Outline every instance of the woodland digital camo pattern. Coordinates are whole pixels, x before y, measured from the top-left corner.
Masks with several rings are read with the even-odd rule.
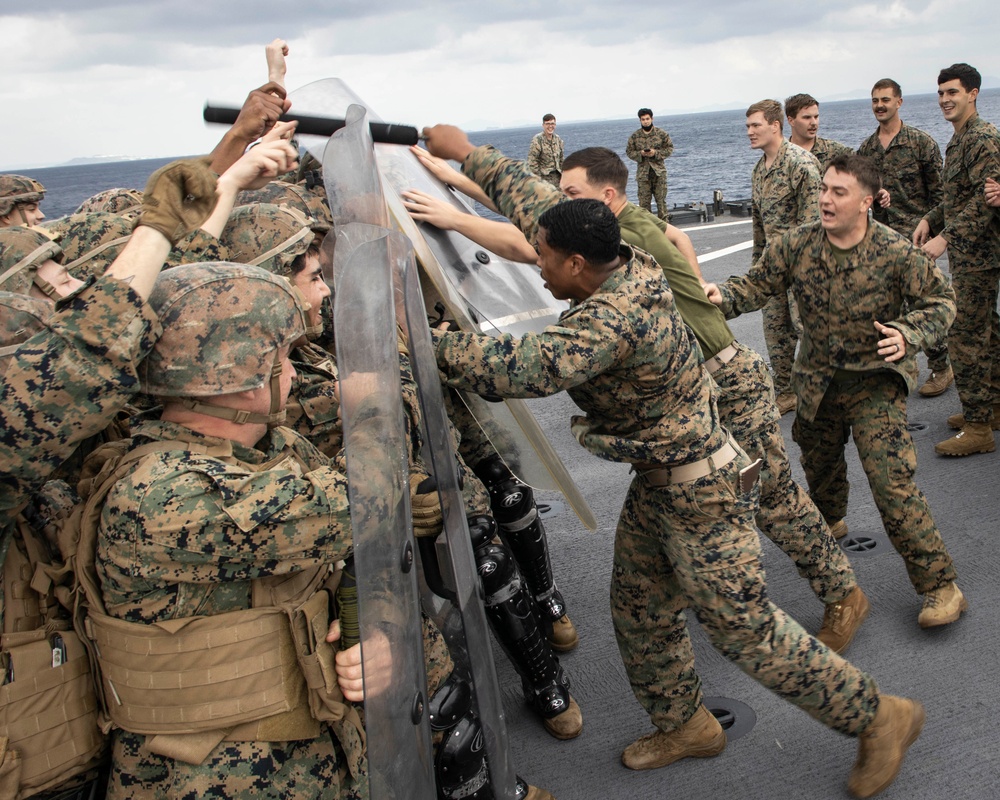
[[[688,720],[702,698],[683,610],[695,610],[718,650],[752,676],[830,726],[855,735],[872,720],[878,705],[874,682],[810,636],[768,601],[759,559],[759,539],[752,521],[758,495],[737,489],[737,471],[750,462],[741,450],[732,463],[699,480],[654,490],[642,476],[634,478],[618,524],[612,585],[612,612],[621,651],[634,693],[657,725],[669,732]],[[714,384],[700,367],[698,348],[681,320],[655,263],[623,246],[623,264],[594,294],[562,313],[558,324],[520,338],[434,332],[438,365],[449,384],[480,393],[521,397],[545,396],[565,389],[587,416],[572,418],[573,433],[590,452],[607,460],[674,465],[698,460],[722,446],[728,438],[715,411]]]
[[[995,269],[952,273],[952,284],[956,295],[957,315],[948,332],[948,346],[956,378],[956,383],[965,420],[977,423],[989,423],[993,416],[993,406],[1000,403],[1000,325],[996,313],[1000,268],[1000,264]]]
[[[84,282],[92,276],[96,277],[102,275],[124,248],[132,234],[132,223],[127,219],[112,212],[100,211],[96,212],[79,212],[46,223],[42,225],[57,236],[64,255],[64,264],[72,276]]]
[[[1,174],[0,179],[0,216],[7,216],[18,204],[27,203],[39,203],[43,198],[46,190],[41,183],[29,177],[15,174]]]
[[[526,163],[531,172],[558,188],[564,156],[564,142],[556,133],[548,137],[542,131],[534,136],[530,144]]]
[[[65,258],[59,245],[43,232],[21,226],[0,228],[0,290],[20,294],[29,294],[38,266],[50,259],[62,264]]]
[[[793,427],[793,437],[802,450],[802,462],[812,497],[823,513],[831,520],[843,519],[847,511],[849,486],[844,451],[849,435],[854,441],[887,535],[897,551],[903,557],[910,581],[918,593],[924,594],[956,579],[956,572],[925,497],[913,480],[917,464],[917,455],[907,428],[906,385],[898,374],[886,369],[834,381],[827,390],[813,420],[797,417]]]
[[[181,237],[171,249],[164,263],[164,270],[184,264],[220,262],[227,262],[234,261],[230,254],[229,249],[217,238],[200,227]]]
[[[871,222],[863,240],[848,253],[846,266],[840,269],[820,222],[793,230],[769,242],[767,249],[745,276],[733,276],[720,286],[725,314],[731,318],[760,308],[771,297],[792,290],[809,325],[805,327],[792,380],[799,399],[797,415],[812,421],[836,370],[890,370],[901,375],[910,391],[915,387],[917,374],[915,352],[929,341],[939,340],[955,316],[955,293],[933,261],[905,239],[881,223]],[[887,362],[878,355],[878,340],[884,337],[874,329],[873,319],[898,330],[907,341],[907,353],[901,361]],[[908,303],[908,312],[901,315],[902,303]]]
[[[258,264],[263,268],[278,275],[290,275],[291,265],[296,256],[306,252],[314,237],[311,220],[291,207],[268,204],[235,207],[219,239],[227,249],[232,260],[244,264]]]
[[[81,203],[75,213],[79,214],[83,213],[106,212],[118,215],[130,220],[135,219],[141,210],[143,195],[141,191],[131,188],[111,188],[98,193],[88,198]]]
[[[821,178],[828,167],[830,161],[834,158],[840,155],[851,155],[854,151],[849,147],[833,140],[827,139],[820,137],[816,137],[813,147],[809,152],[816,158],[819,164],[819,170]]]
[[[332,215],[324,196],[306,188],[302,185],[273,180],[260,190],[245,190],[240,192],[237,199],[238,205],[251,205],[261,203],[292,207],[311,220],[311,227],[316,233],[329,231],[333,224]]]
[[[207,397],[259,388],[269,381],[277,350],[304,336],[306,321],[300,297],[285,278],[274,275],[261,268],[235,264],[218,263],[180,266],[159,275],[149,302],[159,316],[164,332],[140,368],[141,389],[148,394],[164,397]]]
[[[929,134],[905,124],[884,149],[877,130],[860,145],[858,153],[871,159],[881,174],[883,187],[889,191],[892,200],[889,208],[883,208],[877,202],[873,206],[873,215],[876,220],[887,225],[909,239],[922,218],[942,201],[943,193],[941,152],[937,142]]]
[[[630,136],[626,148],[626,156],[637,163],[636,174],[639,207],[651,212],[651,198],[655,198],[658,217],[666,220],[667,212],[665,200],[667,192],[667,171],[663,160],[672,154],[674,148],[670,136],[663,130],[655,126],[647,133],[641,127]],[[647,156],[642,154],[643,149],[656,149],[655,155]]]
[[[55,313],[48,319],[49,331],[22,346],[9,364],[0,391],[0,517],[9,516],[30,491],[40,487],[82,442],[104,430],[119,410],[140,390],[136,365],[148,354],[162,330],[152,309],[121,280],[103,277],[57,304]]]
[[[53,312],[52,304],[26,295],[8,292],[0,292],[0,375],[4,374],[14,352],[15,347],[46,328],[46,322]]]
[[[793,228],[819,219],[820,172],[814,156],[796,145],[783,141],[770,168],[766,168],[764,154],[755,166],[752,175],[753,262],[757,261],[768,241],[775,236]],[[794,299],[789,295],[785,297],[773,297],[762,309],[763,331],[770,364],[774,374],[775,391],[779,394],[791,392],[791,378],[798,334],[793,307]]]

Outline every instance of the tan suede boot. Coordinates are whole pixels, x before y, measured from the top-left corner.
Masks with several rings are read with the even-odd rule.
[[[541,719],[547,731],[555,738],[562,740],[567,740],[579,736],[582,731],[583,725],[582,712],[575,699],[570,695],[568,709],[553,717]]]
[[[726,748],[726,736],[721,726],[714,716],[704,705],[700,705],[694,715],[680,728],[668,733],[658,730],[642,737],[626,748],[622,755],[622,763],[630,769],[639,770],[659,768],[686,757],[708,757],[718,755]]]
[[[839,540],[848,534],[848,527],[845,519],[840,519],[833,523],[828,523],[829,530],[834,539]]]
[[[918,390],[920,395],[926,397],[935,397],[945,392],[954,381],[954,374],[950,365],[941,372],[932,372],[928,379]]]
[[[796,409],[797,398],[794,393],[783,393],[776,396],[776,403],[780,416]]]
[[[963,612],[968,609],[968,602],[956,583],[953,581],[923,595],[923,606],[918,618],[918,624],[923,628],[937,627],[957,621]]]
[[[881,694],[877,716],[859,736],[858,755],[848,781],[849,791],[857,798],[869,798],[887,788],[898,775],[907,750],[919,736],[925,721],[925,710],[920,702],[904,698]]]
[[[555,800],[554,796],[546,790],[529,785],[527,794],[523,800]]]
[[[995,448],[994,432],[990,423],[975,423],[967,422],[958,434],[935,445],[935,452],[940,455],[958,457],[976,454],[993,452]]]
[[[567,615],[564,615],[553,623],[552,628],[552,632],[548,639],[549,643],[553,650],[561,653],[573,650],[579,644],[579,637],[576,629],[572,622]]]
[[[826,605],[822,624],[816,638],[836,653],[842,653],[851,642],[861,625],[868,615],[870,608],[869,600],[859,586],[855,586],[847,596],[841,601]]]

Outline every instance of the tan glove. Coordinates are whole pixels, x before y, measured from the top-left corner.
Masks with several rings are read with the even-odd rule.
[[[426,492],[430,483],[428,475],[420,470],[413,470],[409,477],[411,501],[411,511],[414,535],[418,537],[434,537],[442,531],[443,519],[439,494],[435,485]],[[429,481],[427,485],[420,487],[425,481]],[[420,492],[421,487],[426,490]]]
[[[210,216],[216,204],[216,186],[218,178],[210,168],[211,160],[207,157],[195,159],[175,161],[155,171],[150,177],[145,188],[141,213],[134,227],[144,225],[154,228],[161,233],[173,244],[198,227]]]

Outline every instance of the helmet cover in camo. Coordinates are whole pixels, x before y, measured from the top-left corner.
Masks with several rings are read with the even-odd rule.
[[[292,207],[264,204],[239,206],[234,209],[219,239],[228,250],[230,257],[234,262],[262,266],[274,274],[291,275],[291,264],[297,256],[306,252],[314,238],[310,219]]]
[[[182,265],[160,274],[149,300],[162,325],[163,333],[150,354],[140,366],[140,379],[144,393],[162,397],[207,397],[257,389],[270,380],[277,350],[289,346],[305,335],[306,319],[301,296],[287,280],[258,267],[221,262]]]
[[[19,345],[46,327],[46,321],[52,312],[53,306],[45,301],[24,295],[0,291],[0,376],[5,372],[11,357]]]
[[[0,179],[0,216],[7,216],[18,204],[33,203],[40,203],[46,191],[41,183],[29,177],[15,174],[1,174]]]
[[[267,203],[295,208],[309,218],[312,230],[318,234],[326,234],[332,227],[332,214],[325,201],[325,197],[307,189],[303,185],[282,181],[272,181],[260,190],[245,190],[239,193],[237,202],[241,205],[249,205],[257,203]]]
[[[40,229],[14,226],[7,228],[0,228],[0,290],[26,295],[35,281],[37,268],[46,261],[50,259],[62,264],[64,259],[62,250],[56,242]]]
[[[58,233],[60,246],[64,255],[64,265],[73,277],[85,281],[91,276],[101,276],[126,245],[132,232],[132,224],[122,216],[109,212],[87,212],[59,218],[43,225],[47,230]]]
[[[136,189],[128,188],[111,188],[98,193],[84,200],[78,208],[75,213],[107,212],[133,219],[140,213],[143,197],[142,192]]]

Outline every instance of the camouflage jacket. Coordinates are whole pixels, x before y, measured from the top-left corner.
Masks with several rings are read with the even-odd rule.
[[[757,262],[770,239],[792,228],[819,220],[819,205],[820,175],[817,160],[812,154],[784,140],[770,168],[765,167],[765,156],[761,156],[752,172],[752,206],[753,240],[752,261]]]
[[[664,159],[670,156],[674,149],[672,141],[668,133],[654,125],[650,132],[646,133],[641,127],[632,134],[627,142],[626,153],[628,158],[642,165],[650,167],[656,174],[666,174]],[[652,156],[646,156],[641,153],[645,149],[656,149],[656,154]]]
[[[527,159],[528,168],[539,177],[544,177],[553,173],[560,173],[564,156],[564,142],[556,133],[547,138],[543,132],[535,135],[530,143]]]
[[[886,369],[900,373],[912,392],[917,378],[916,353],[927,344],[941,340],[955,317],[955,294],[949,283],[930,258],[901,236],[879,222],[870,223],[864,239],[848,253],[844,268],[840,268],[820,222],[790,231],[770,242],[764,253],[745,276],[733,276],[720,286],[724,310],[729,317],[760,309],[770,296],[783,296],[788,288],[794,291],[805,325],[791,380],[799,398],[798,415],[812,421],[833,375],[837,369],[859,371]],[[908,344],[905,357],[900,362],[887,362],[877,354],[877,342],[883,337],[874,328],[873,319],[900,331]]]
[[[125,283],[105,276],[58,303],[56,312],[49,320],[49,328],[23,343],[8,367],[0,394],[0,517],[9,517],[31,491],[41,486],[82,442],[106,429],[118,412],[139,390],[137,366],[150,351],[161,332],[155,313]]]
[[[873,215],[876,220],[892,228],[905,237],[910,237],[923,217],[941,202],[943,196],[942,177],[942,159],[939,146],[931,135],[904,124],[885,149],[881,144],[878,129],[859,146],[858,153],[872,159],[882,176],[883,187],[890,192],[891,204],[887,210],[877,204],[873,205]]]
[[[943,173],[944,189],[942,201],[925,216],[932,231],[939,232],[948,243],[949,267],[953,272],[957,270],[975,272],[996,268],[1000,262],[1000,210],[986,205],[983,191],[986,178],[1000,179],[1000,134],[993,125],[975,114],[960,131],[955,132],[947,146]]]
[[[700,367],[697,345],[677,312],[672,296],[654,262],[622,245],[622,264],[592,295],[561,314],[558,324],[517,339],[507,334],[496,338],[482,334],[433,332],[439,369],[448,384],[482,394],[506,397],[543,397],[565,390],[586,415],[571,418],[572,431],[582,446],[603,459],[620,462],[677,465],[699,460],[725,443],[727,434],[719,424],[711,379]]]
[[[840,155],[851,155],[854,151],[849,147],[833,140],[817,137],[812,148],[809,152],[816,158],[819,164],[819,172],[821,179],[831,160]]]

